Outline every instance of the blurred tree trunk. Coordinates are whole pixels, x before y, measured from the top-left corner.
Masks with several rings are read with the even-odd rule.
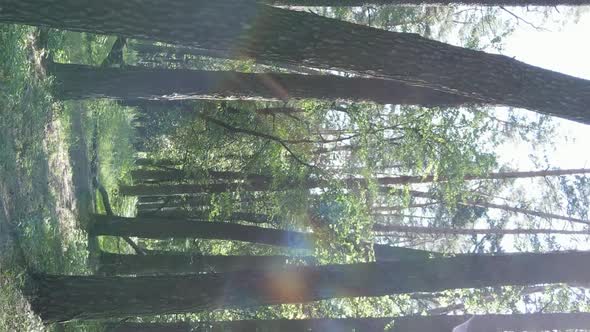
[[[139,237],[157,239],[180,238],[194,238],[228,240],[241,241],[253,243],[304,249],[312,249],[315,241],[312,234],[251,226],[247,226],[233,223],[200,221],[184,219],[175,219],[152,217],[132,218],[98,215],[94,215],[95,222],[89,232],[93,236],[102,235]]]
[[[152,275],[175,274],[223,272],[227,272],[245,270],[266,270],[283,268],[288,262],[291,257],[285,256],[209,256],[197,254],[179,253],[162,253],[143,255],[115,254],[113,253],[101,252],[99,263],[100,263],[98,272],[107,275]],[[301,257],[301,260],[307,260],[311,261],[309,257]]]
[[[332,298],[385,295],[418,292],[435,292],[449,289],[491,287],[506,285],[529,285],[538,284],[588,282],[590,274],[590,252],[559,252],[543,254],[532,253],[491,256],[477,255],[402,261],[387,263],[366,263],[287,268],[277,271],[244,271],[228,273],[174,276],[117,277],[33,275],[27,288],[32,308],[45,322],[135,316],[169,313],[195,312],[225,308],[237,308],[289,303],[301,303]]]
[[[474,331],[480,332],[495,331],[541,331],[579,329],[590,329],[590,313],[540,313],[540,314],[484,315],[448,315],[366,318],[318,319],[309,319],[291,320],[287,319],[265,320],[246,320],[211,322],[200,322],[185,326],[185,329],[177,332],[252,332],[256,331],[263,332],[384,332],[388,324],[394,322],[393,332],[452,332],[452,329],[473,317]],[[162,328],[163,325],[148,323],[122,323],[114,326],[120,329],[108,330],[106,332],[129,332],[164,331],[149,329],[155,326]],[[176,327],[175,323],[169,323],[172,328]],[[166,331],[176,332],[177,330],[171,329]]]
[[[137,0],[121,1],[55,0],[0,0],[0,21],[52,27],[60,29],[118,35],[124,37],[156,40],[168,43],[233,53],[242,58],[343,71],[393,80],[411,85],[454,94],[486,103],[524,108],[589,124],[590,118],[587,107],[590,103],[590,81],[577,78],[526,64],[509,57],[458,47],[427,39],[415,34],[391,32],[324,17],[304,11],[293,11],[260,4],[254,0],[234,1],[177,0],[167,1],[165,5]],[[134,86],[126,85],[118,92],[103,86],[105,90],[117,95]],[[92,96],[97,94],[73,92],[72,97]],[[287,96],[277,91],[274,98]]]
[[[569,6],[590,5],[590,0],[266,0],[263,1],[273,5],[286,6],[323,6],[336,7],[372,5],[447,5],[452,4],[478,6],[549,6],[551,7],[560,5]]]
[[[194,332],[193,327],[190,323],[132,323],[128,322],[116,323],[112,323],[108,322],[110,323],[105,323],[105,332]]]
[[[291,99],[312,98],[334,100],[369,101],[386,104],[439,105],[456,106],[475,102],[467,98],[388,80],[353,77],[349,78],[331,75],[310,75],[267,73],[262,74],[215,71],[204,71],[175,69],[117,68],[99,68],[75,64],[61,64],[55,63],[47,66],[56,81],[56,96],[62,99],[108,98],[124,100],[144,99],[177,101],[198,99],[217,100],[231,100],[240,99],[264,101],[285,101]]]

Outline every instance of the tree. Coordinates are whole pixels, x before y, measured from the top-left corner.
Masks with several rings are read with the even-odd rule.
[[[88,233],[95,236],[102,235],[121,236],[125,237],[132,236],[156,239],[179,238],[197,238],[231,240],[301,249],[313,250],[317,239],[313,233],[307,233],[252,226],[223,222],[206,222],[187,219],[175,219],[163,217],[152,217],[130,218],[110,216],[94,215],[95,223]],[[394,261],[406,259],[425,258],[437,255],[429,251],[375,244],[373,246],[377,261]]]
[[[105,332],[194,332],[192,323],[136,323],[124,322],[122,323],[109,323],[105,324]]]
[[[137,216],[144,217],[156,217],[177,218],[181,218],[201,220],[210,220],[210,211],[203,211],[187,210],[180,208],[165,209],[162,207],[158,207],[155,209],[142,209],[138,207],[138,212]],[[269,215],[245,212],[232,212],[229,216],[213,217],[214,220],[234,222],[241,221],[258,224],[272,223],[278,220]]]
[[[567,230],[551,229],[524,229],[520,228],[516,229],[467,229],[455,228],[433,227],[410,226],[389,224],[375,224],[373,230],[377,232],[417,233],[418,234],[445,235],[473,235],[484,234],[507,235],[539,234],[555,234],[578,235],[590,235],[588,231]]]
[[[167,168],[165,169],[137,169],[130,172],[131,177],[136,181],[151,181],[160,182],[175,181],[192,179],[196,179],[200,178],[191,172],[175,168]],[[206,175],[208,179],[221,180],[237,180],[260,181],[269,181],[272,179],[268,176],[257,174],[250,174],[241,172],[229,171],[204,170],[202,175]]]
[[[438,257],[444,257],[444,255],[440,253],[429,251],[409,248],[393,246],[381,244],[373,244],[373,248],[375,256],[375,261],[380,262],[392,262],[404,260],[427,259]]]
[[[139,0],[129,1],[51,0],[1,0],[0,21],[48,26],[63,29],[103,33],[143,39],[150,39],[200,48],[234,52],[243,58],[343,71],[383,78],[475,99],[481,102],[524,108],[585,123],[590,123],[587,107],[590,102],[590,82],[526,64],[509,57],[466,49],[423,38],[417,35],[391,32],[331,19],[302,11],[292,11],[246,1],[221,0],[217,1],[198,1],[178,0],[149,4]]]
[[[523,171],[503,171],[484,174],[466,174],[463,178],[465,181],[490,179],[504,180],[508,179],[559,176],[578,174],[585,174],[590,173],[590,169],[583,168],[581,169],[565,169],[545,170]],[[134,179],[144,180],[165,181],[186,180],[191,178],[191,173],[178,169],[154,170],[142,170],[131,171],[131,174]],[[409,184],[420,183],[440,182],[449,180],[442,176],[425,175],[423,176],[409,176],[379,177],[375,180],[381,185]],[[253,181],[271,181],[271,177],[253,174],[246,174],[238,172],[216,172],[212,171],[207,173],[214,178],[234,180],[238,180],[245,179]]]
[[[472,318],[473,331],[540,331],[576,329],[588,329],[590,325],[590,313],[534,313],[532,314],[520,314],[502,315],[498,314],[478,315],[450,315],[365,318],[315,319],[238,320],[232,321],[187,323],[177,330],[178,323],[169,323],[171,330],[165,330],[166,324],[143,323],[130,323],[112,324],[113,329],[106,332],[189,332],[193,331],[204,332],[251,332],[255,331],[310,332],[380,332],[384,331],[401,332],[452,332],[453,328],[467,321]],[[386,329],[388,325],[393,323],[393,329]],[[162,329],[155,331],[154,326]]]
[[[465,206],[466,206],[497,209],[517,213],[548,219],[553,219],[569,221],[589,225],[590,221],[574,217],[560,215],[552,213],[511,206],[506,204],[499,204],[473,199],[462,199],[456,203]],[[422,191],[410,190],[409,194],[414,197],[437,199],[436,195]],[[384,187],[380,187],[381,191],[401,195],[406,194],[401,190]]]
[[[208,195],[203,195],[201,196],[196,196],[184,198],[182,197],[165,197],[151,196],[143,197],[138,200],[137,206],[138,212],[151,211],[157,211],[168,207],[172,208],[187,207],[187,206],[193,208],[202,207],[204,208],[209,205],[211,201],[211,197]]]
[[[553,6],[560,5],[573,6],[590,5],[590,0],[499,0],[340,0],[264,0],[269,4],[285,6],[329,6],[331,7],[346,6],[381,5],[446,5],[453,4],[479,6]]]
[[[170,313],[194,312],[227,308],[245,307],[289,303],[300,303],[332,298],[371,296],[417,292],[433,292],[458,288],[473,288],[508,285],[527,285],[545,283],[586,283],[590,272],[590,252],[559,252],[545,254],[521,254],[490,256],[476,255],[381,263],[362,263],[346,265],[328,265],[309,267],[295,267],[274,271],[246,271],[197,275],[125,277],[69,276],[33,274],[27,287],[32,309],[46,322]]]
[[[212,256],[198,254],[182,253],[163,253],[161,252],[142,255],[117,254],[113,253],[101,252],[99,259],[99,267],[98,272],[107,275],[147,275],[170,274],[202,273],[205,272],[225,272],[245,270],[249,270],[278,269],[283,267],[288,263],[290,259],[308,261],[313,261],[310,257],[265,256],[222,256],[218,255]]]
[[[170,159],[163,159],[159,160],[147,158],[137,158],[135,161],[135,165],[140,166],[147,166],[164,168],[177,166],[177,165],[181,164],[181,162]]]
[[[189,47],[185,47],[178,45],[156,45],[152,43],[136,42],[129,46],[138,54],[140,65],[153,65],[169,62],[178,62],[185,63],[190,61],[190,58],[205,57],[224,59],[234,59],[239,60],[239,55],[235,54],[231,52],[227,52]],[[276,71],[276,68],[280,68],[288,72],[312,75],[322,74],[322,72],[316,69],[290,65],[280,64],[269,61],[264,61],[262,68],[265,71]],[[209,70],[217,70],[215,69],[205,68]]]
[[[308,189],[329,186],[329,182],[325,180],[315,179],[311,179],[298,183],[288,181],[284,184],[280,184],[273,186],[271,177],[265,177],[255,178],[252,175],[240,177],[250,181],[242,183],[222,183],[198,184],[161,184],[156,186],[148,185],[120,186],[120,192],[124,195],[149,196],[160,195],[175,195],[211,192],[221,192],[242,190],[245,191],[261,191],[274,189],[283,190],[294,185],[300,185]],[[480,175],[468,174],[464,176],[464,180],[497,179],[504,179],[553,176],[561,175],[585,173],[589,172],[589,169],[565,169],[563,170],[556,170],[500,172],[484,174]],[[386,177],[382,176],[369,180],[362,178],[347,178],[335,180],[342,182],[347,186],[352,187],[366,186],[371,180],[381,186],[386,186],[405,184],[445,181],[444,177],[440,178],[433,176],[408,176]],[[171,180],[179,174],[174,171],[167,171]],[[387,191],[387,186],[382,189]],[[415,190],[411,193],[417,193]]]
[[[215,239],[241,241],[269,245],[281,246],[304,249],[313,248],[314,240],[311,234],[267,228],[257,227],[224,222],[210,222],[185,219],[175,219],[152,217],[132,218],[98,215],[94,215],[95,222],[89,231],[90,235],[132,236],[157,239],[178,238],[192,238]]]
[[[174,100],[187,99],[209,99],[226,100],[241,99],[270,101],[307,98],[361,101],[370,101],[386,104],[459,105],[476,102],[474,100],[455,95],[412,86],[388,80],[361,78],[348,78],[330,75],[308,75],[268,73],[260,74],[232,72],[135,68],[95,68],[83,65],[54,63],[49,66],[51,74],[55,76],[57,97],[64,99],[109,98],[128,100],[143,99]]]

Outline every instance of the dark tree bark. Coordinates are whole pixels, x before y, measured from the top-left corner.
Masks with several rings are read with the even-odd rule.
[[[268,228],[256,227],[224,222],[207,222],[184,219],[171,219],[154,217],[132,218],[98,215],[94,215],[95,222],[89,231],[91,235],[131,236],[157,239],[180,238],[197,238],[241,241],[261,244],[304,249],[311,249],[314,245],[314,240],[312,234]]]
[[[269,190],[270,186],[268,183],[249,183],[216,183],[199,185],[201,184],[171,184],[149,185],[142,184],[136,185],[120,185],[119,190],[120,194],[130,196],[174,196],[191,194],[216,193],[235,191],[262,191]]]
[[[315,242],[314,234],[235,224],[220,222],[205,222],[190,220],[159,218],[155,217],[131,218],[95,215],[95,224],[88,232],[92,235],[133,236],[157,239],[178,238],[185,238],[189,237],[213,239],[231,240],[304,249],[313,249]],[[376,262],[388,262],[412,259],[426,259],[442,256],[438,253],[429,251],[385,245],[373,244]]]
[[[565,169],[547,170],[525,171],[510,171],[494,172],[480,175],[468,174],[464,176],[464,180],[500,179],[501,180],[508,179],[559,176],[590,173],[590,169],[583,168],[581,169]],[[176,181],[182,179],[190,179],[191,173],[178,169],[154,170],[145,169],[131,170],[131,176],[135,179],[139,180],[168,181]],[[386,185],[401,184],[424,183],[446,181],[444,177],[435,177],[431,175],[425,176],[407,176],[385,177],[376,178],[379,184]],[[271,181],[271,178],[268,176],[238,172],[230,172],[210,171],[206,172],[211,178],[233,180],[239,180],[243,179],[255,181]]]
[[[113,254],[113,253],[102,252],[99,261],[100,264],[98,272],[107,275],[154,275],[221,272],[228,272],[246,270],[267,270],[284,268],[293,257],[283,256],[206,256],[198,254],[174,253],[163,253],[143,255]],[[312,261],[310,257],[301,257],[300,260]]]
[[[163,196],[146,196],[138,198],[138,204],[149,204],[147,205],[156,204],[161,204],[165,202],[169,197]]]
[[[475,102],[474,100],[459,96],[404,84],[389,80],[361,78],[348,78],[330,75],[307,75],[268,73],[260,74],[232,72],[133,68],[96,68],[84,65],[55,63],[49,66],[51,74],[55,76],[57,97],[64,99],[109,98],[124,100],[144,99],[157,100],[205,99],[212,100],[233,100],[238,99],[275,101],[280,100],[311,98],[336,100],[369,101],[385,104],[403,104],[456,106]]]
[[[189,172],[179,169],[169,168],[171,169],[162,169],[158,170],[148,169],[140,169],[132,170],[130,174],[134,180],[143,181],[153,181],[162,182],[184,180],[199,179],[194,177],[194,175]],[[271,180],[270,176],[231,171],[219,171],[207,170],[202,173],[207,176],[207,179],[216,180],[240,180],[259,181],[257,182],[265,181],[267,182]]]
[[[367,263],[288,268],[278,271],[244,271],[229,273],[156,277],[114,277],[33,275],[33,283],[28,285],[31,307],[46,322],[170,313],[193,312],[226,308],[245,307],[289,303],[299,303],[332,298],[371,296],[417,292],[434,292],[458,288],[474,288],[507,285],[527,285],[553,283],[582,283],[590,281],[590,252],[561,252],[559,253],[537,254],[532,253],[495,256],[463,256],[422,260],[410,260],[388,263]]]
[[[171,218],[182,218],[194,220],[209,220],[210,211],[201,211],[178,209],[138,209],[138,217],[148,217]],[[228,217],[217,217],[213,220],[235,222],[242,221],[257,224],[272,223],[278,220],[277,219],[269,215],[246,212],[234,212]]]
[[[478,6],[548,6],[552,7],[558,5],[573,6],[590,5],[590,0],[265,0],[261,1],[274,5],[287,6],[323,6],[338,7],[372,5],[447,5],[452,4]]]
[[[123,323],[105,323],[105,332],[194,332],[193,327],[190,323],[134,323],[127,322]]]
[[[207,195],[191,197],[184,198],[173,197],[160,197],[162,198],[156,196],[140,197],[137,205],[138,211],[153,211],[169,207],[171,208],[188,207],[196,208],[197,207],[202,207],[204,208],[209,207],[211,201],[211,197]]]
[[[135,165],[140,166],[163,167],[174,167],[180,164],[181,164],[181,162],[170,159],[159,159],[141,158],[137,158],[135,161]]]
[[[327,332],[371,332],[384,331],[384,327],[394,319],[393,318],[368,318],[346,319],[317,319],[295,320],[284,319],[270,320],[247,320],[193,323],[184,330],[179,330],[178,332],[280,332],[314,332],[318,331]],[[149,328],[150,324],[124,323],[119,325],[121,330],[116,329],[111,332],[144,332],[140,329],[144,326]],[[177,332],[176,329],[171,332]]]
[[[157,195],[174,195],[189,194],[209,192],[222,192],[239,190],[248,191],[262,191],[271,189],[272,178],[267,176],[249,174],[244,178],[251,181],[248,183],[229,183],[225,184],[221,183],[203,184],[205,185],[181,184],[167,184],[155,186],[151,185],[120,186],[120,192],[124,195],[148,196]],[[499,179],[501,180],[506,179],[540,177],[569,175],[574,174],[584,174],[590,172],[590,169],[560,169],[556,170],[524,171],[497,172],[479,175],[469,174],[464,176],[465,180]],[[436,178],[433,176],[399,176],[395,177],[378,177],[371,180],[382,186],[418,183],[427,183],[437,181],[445,181],[445,178]],[[279,190],[285,189],[295,186],[300,185],[306,188],[314,188],[329,185],[328,181],[310,179],[301,183],[288,182],[283,185],[275,186]],[[180,171],[173,170],[169,171],[145,171],[141,170],[142,178],[174,179],[175,176],[181,176]],[[367,180],[363,178],[349,178],[341,180],[348,186],[353,187],[364,186],[367,184]],[[230,179],[234,172],[229,172],[231,176],[226,177]],[[239,173],[234,173],[240,178]]]
[[[375,256],[375,260],[378,262],[393,262],[405,260],[428,259],[438,257],[442,257],[445,255],[435,252],[431,251],[408,248],[387,245],[377,244],[373,244],[373,248]]]
[[[45,26],[76,31],[84,31],[155,40],[205,49],[232,52],[244,58],[343,71],[383,78],[475,99],[482,102],[524,108],[585,123],[590,123],[587,106],[590,102],[590,82],[577,78],[532,66],[509,57],[466,49],[423,38],[415,34],[396,33],[327,18],[303,11],[291,11],[248,1],[224,0],[213,1],[197,0],[177,0],[162,2],[158,0],[102,1],[78,0],[1,0],[0,21]]]
[[[152,43],[147,43],[139,42],[131,45],[131,48],[135,50],[138,54],[139,58],[145,60],[146,64],[168,59],[178,60],[182,61],[188,57],[186,56],[205,57],[240,60],[239,55],[231,52],[196,48],[177,45],[156,45]],[[320,70],[300,66],[281,64],[270,61],[257,61],[265,67],[273,67],[266,71],[276,71],[277,67],[292,73],[296,73],[312,75],[323,74]]]
[[[590,328],[590,313],[542,313],[540,314],[484,315],[452,315],[358,318],[330,319],[310,319],[292,320],[288,319],[266,320],[246,320],[211,322],[199,322],[184,326],[184,330],[175,330],[176,324],[170,323],[171,330],[150,330],[155,326],[162,328],[166,326],[149,323],[123,323],[116,325],[120,329],[108,330],[110,332],[142,332],[149,331],[192,332],[272,332],[276,331],[287,332],[383,332],[390,323],[394,322],[392,332],[452,332],[452,329],[473,317],[474,331],[546,331],[555,330],[586,329]]]

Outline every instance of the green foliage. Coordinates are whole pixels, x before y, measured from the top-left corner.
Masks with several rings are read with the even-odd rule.
[[[136,140],[136,133],[131,123],[134,116],[132,110],[124,108],[112,101],[104,100],[95,101],[85,101],[84,106],[87,110],[85,123],[94,125],[87,126],[87,134],[93,135],[87,139],[88,144],[96,140],[96,146],[89,146],[90,150],[97,155],[98,167],[98,177],[101,184],[107,189],[113,210],[120,215],[130,216],[134,210],[135,199],[118,195],[118,185],[130,181],[129,171],[134,168],[135,156],[135,149],[133,145]]]
[[[98,35],[89,33],[81,33],[55,30],[51,30],[49,36],[48,47],[55,62],[64,63],[73,63],[93,65],[100,65],[109,53],[110,49],[116,38],[111,36]]]
[[[0,244],[0,331],[43,331],[52,329],[42,325],[37,317],[32,314],[20,291],[25,269],[55,273],[88,273],[86,258],[87,237],[80,229],[75,216],[70,212],[76,203],[71,182],[72,170],[68,154],[69,144],[68,123],[60,104],[53,101],[50,95],[50,79],[46,77],[41,61],[41,52],[37,45],[39,33],[38,29],[0,24],[0,78],[4,84],[0,88],[0,161]]]
[[[393,5],[353,7],[343,7],[319,9],[315,10],[321,15],[346,20],[387,30],[408,33],[417,33],[427,38],[434,39],[466,47],[477,49],[502,49],[503,39],[513,32],[517,22],[502,15],[503,10],[497,7],[473,7],[450,4],[443,6],[399,6]]]
[[[0,130],[0,195],[4,195],[4,187],[17,190],[13,216],[29,268],[56,273],[89,273],[88,244],[75,215],[59,214],[71,184],[56,183],[57,179],[70,176],[70,156],[63,152],[82,143],[92,174],[107,190],[116,215],[134,216],[136,199],[119,195],[118,186],[136,181],[130,177],[137,156],[175,161],[186,176],[180,183],[206,184],[214,181],[211,171],[229,171],[239,173],[232,181],[245,184],[233,192],[202,194],[205,208],[190,206],[190,197],[180,197],[183,211],[205,211],[209,222],[218,222],[240,211],[267,215],[273,222],[260,226],[313,233],[318,240],[313,254],[318,264],[353,263],[373,260],[372,242],[393,243],[442,251],[500,252],[504,249],[500,236],[438,239],[391,235],[378,239],[372,231],[377,204],[407,213],[389,218],[388,223],[458,227],[484,222],[493,227],[505,227],[508,216],[493,216],[487,209],[460,204],[464,199],[485,200],[507,187],[507,181],[465,181],[465,176],[484,175],[499,168],[495,148],[511,139],[544,143],[553,128],[544,116],[532,122],[509,111],[507,118],[499,118],[494,110],[478,107],[451,109],[303,100],[284,102],[228,101],[224,102],[200,101],[167,103],[145,102],[137,107],[124,107],[119,102],[103,100],[57,103],[49,96],[50,80],[44,78],[31,42],[35,29],[0,25],[0,55],[0,79],[10,83],[0,88],[1,117]],[[561,287],[548,288],[541,296],[523,295],[522,288],[470,290],[432,294],[430,301],[420,301],[407,295],[372,298],[336,299],[301,305],[285,305],[144,318],[139,320],[174,321],[180,319],[206,320],[329,317],[356,317],[427,313],[435,306],[451,305],[459,298],[470,313],[513,311],[523,308],[576,308],[574,290]],[[390,30],[415,33],[476,49],[501,48],[503,41],[514,29],[513,22],[506,21],[499,8],[484,8],[416,6],[356,7],[321,8],[321,14]],[[124,56],[127,64],[153,67],[252,72],[269,71],[289,72],[308,69],[215,58],[216,54],[204,54],[155,42],[152,54],[139,52],[142,42],[131,40]],[[228,241],[193,239],[172,239],[165,241],[138,239],[138,244],[145,249],[221,255],[289,255],[300,265],[299,257],[311,252]],[[115,37],[50,30],[48,44],[51,56],[58,62],[100,65],[110,49]],[[41,330],[39,323],[26,309],[18,289],[24,264],[11,262],[11,269],[2,272],[0,283],[0,328],[7,330]],[[568,213],[587,217],[587,179],[578,177],[575,181],[564,180],[560,183],[568,201]],[[377,177],[401,175],[434,176],[434,183],[391,185],[384,189]],[[101,237],[97,246],[104,251],[132,253],[130,247],[117,237]],[[269,177],[269,189],[256,192],[245,190],[249,173]],[[546,245],[558,247],[556,239],[530,238],[522,248],[540,250]],[[101,327],[97,324],[67,324],[66,331],[93,331]],[[101,195],[94,197],[97,212],[105,213]],[[429,193],[433,199],[411,196],[416,188]],[[82,116],[82,128],[69,127],[76,116]],[[61,177],[53,173],[64,170]]]

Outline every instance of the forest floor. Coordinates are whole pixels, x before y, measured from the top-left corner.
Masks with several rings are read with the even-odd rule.
[[[88,262],[90,242],[92,251],[99,250],[97,239],[89,239],[85,231],[89,221],[89,215],[95,208],[92,172],[100,173],[101,180],[109,192],[115,192],[125,165],[132,163],[133,155],[129,149],[130,144],[116,144],[116,137],[121,136],[119,131],[125,131],[123,137],[132,138],[128,117],[123,114],[108,114],[108,104],[97,102],[58,102],[51,95],[51,79],[46,77],[39,60],[40,54],[35,44],[39,31],[34,28],[0,24],[0,117],[0,332],[29,331],[96,331],[101,327],[97,324],[44,326],[40,320],[30,309],[21,291],[27,271],[34,271],[56,274],[90,274],[94,268]],[[105,128],[110,128],[97,144],[90,144],[98,124]],[[102,156],[106,163],[93,170],[89,164],[94,154]],[[134,202],[115,199],[115,207],[129,208]],[[127,156],[113,161],[120,153]],[[117,151],[121,146],[127,150]]]

